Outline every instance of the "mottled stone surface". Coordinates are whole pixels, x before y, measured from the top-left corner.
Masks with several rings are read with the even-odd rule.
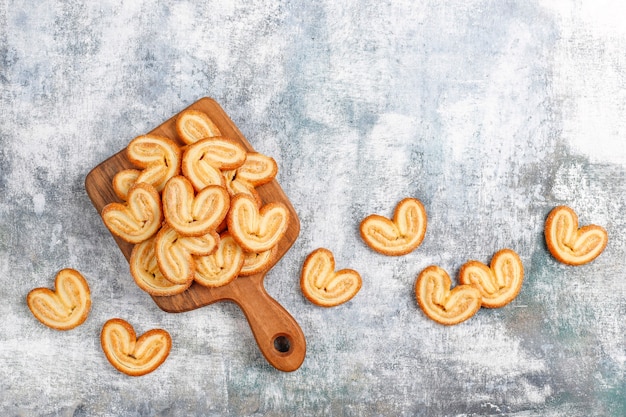
[[[453,416],[626,416],[626,237],[626,117],[626,27],[622,0],[502,1],[470,0],[326,1],[23,1],[0,0],[0,315],[0,407],[2,416]],[[242,313],[235,305],[222,303],[178,315],[164,313],[132,282],[126,262],[84,192],[84,178],[91,168],[202,96],[215,97],[257,150],[273,156],[279,164],[278,178],[302,219],[300,240],[266,278],[266,289],[298,320],[309,342],[306,360],[298,371],[286,374],[271,368],[260,354]],[[464,324],[446,328],[427,319],[415,302],[413,287],[418,272],[435,263],[454,276],[469,258],[486,262],[503,246],[517,250],[525,265],[526,279],[519,297],[503,309],[482,311]],[[111,317],[124,317],[141,333],[156,326],[168,330],[174,339],[170,358],[153,374],[133,379],[117,372],[106,360],[99,345],[100,326]],[[85,323],[72,331],[60,332],[43,327],[29,312],[24,297],[34,287],[51,286],[57,270],[67,267],[79,269],[90,282],[94,307]],[[358,237],[358,222],[370,213],[390,215],[397,201],[410,195],[422,200],[430,218],[423,246],[407,256],[390,258],[371,252]],[[548,254],[542,234],[546,214],[559,203],[572,206],[583,222],[605,225],[611,239],[605,252],[593,263],[578,268],[561,265]],[[326,310],[304,300],[298,282],[301,264],[308,253],[321,245],[333,251],[339,267],[359,270],[364,287],[350,303]]]

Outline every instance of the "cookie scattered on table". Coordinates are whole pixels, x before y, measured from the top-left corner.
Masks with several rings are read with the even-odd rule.
[[[438,323],[445,325],[453,325],[458,324],[472,317],[481,308],[481,294],[479,290],[471,285],[458,285],[451,290],[451,281],[447,272],[443,269],[435,265],[426,268],[419,274],[415,284],[415,291],[417,302],[424,313],[431,319]]]
[[[359,291],[362,285],[362,280],[360,275],[357,271],[350,269],[343,269],[339,271],[335,271],[335,262],[333,254],[330,250],[323,248],[318,248],[308,255],[304,262],[302,269],[300,282],[302,293],[308,300],[317,305],[325,307],[333,307],[344,303],[352,299]]]
[[[67,268],[58,272],[54,281],[55,289],[51,290],[47,288],[36,288],[30,291],[27,296],[27,304],[31,312],[40,322],[49,327],[59,330],[70,330],[82,324],[86,319],[89,313],[91,305],[91,296],[89,286],[86,280],[77,270]]]
[[[103,325],[100,338],[103,351],[109,362],[119,371],[131,376],[140,376],[150,373],[160,366],[169,355],[172,344],[171,338],[168,332],[162,329],[152,329],[137,338],[133,326],[121,318],[114,318],[109,320]]]
[[[414,198],[405,198],[396,205],[393,217],[391,220],[383,216],[373,214],[366,217],[360,224],[360,233],[362,238],[367,245],[374,250],[382,254],[392,256],[398,256],[407,254],[414,250],[422,243],[427,227],[427,216],[424,207],[420,201]]]
[[[520,258],[517,253],[510,249],[502,249],[494,255],[489,266],[474,260],[469,261],[462,266],[459,275],[459,283],[467,285],[471,285],[475,287],[480,291],[482,299],[481,306],[489,308],[499,308],[511,302],[518,294],[522,286],[524,275],[524,269]]]
[[[550,212],[545,223],[544,235],[548,249],[553,256],[562,263],[574,266],[582,265],[591,262],[601,254],[605,248],[608,242],[608,235],[606,231],[603,227],[596,225],[588,225],[579,228],[578,216],[572,209],[566,206],[557,206]]]

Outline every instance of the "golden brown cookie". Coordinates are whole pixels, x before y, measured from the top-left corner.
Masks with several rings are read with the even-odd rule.
[[[176,131],[181,141],[187,144],[192,144],[200,140],[211,137],[220,136],[220,132],[218,128],[206,113],[198,110],[189,109],[180,113],[176,120]]]
[[[231,170],[239,167],[246,161],[246,151],[241,145],[233,140],[223,137],[216,137],[201,140],[193,144],[188,146],[183,155],[182,162],[182,174],[187,177],[195,189],[199,191],[210,185],[225,185],[225,181],[221,170]]]
[[[459,285],[451,290],[451,281],[446,271],[437,266],[433,265],[426,268],[418,275],[415,286],[415,291],[417,302],[427,317],[443,325],[452,325],[460,323],[472,317],[481,307],[481,295],[479,290],[471,285]]]
[[[566,206],[558,206],[551,211],[545,223],[544,233],[547,246],[551,254],[559,261],[565,264],[576,266],[585,264],[591,262],[602,253],[608,242],[608,235],[606,231],[603,227],[596,225],[589,225],[579,228],[578,216],[572,209]]]
[[[126,201],[128,197],[128,193],[131,187],[135,184],[137,179],[141,173],[141,170],[131,169],[127,169],[118,172],[113,178],[112,183],[112,187],[115,193],[122,201]]]
[[[214,253],[206,256],[199,256],[195,257],[196,269],[194,277],[195,282],[206,287],[217,287],[225,285],[234,280],[238,275],[243,265],[244,259],[243,251],[229,233],[225,232],[220,237],[218,248]]]
[[[512,249],[502,249],[495,254],[491,261],[490,267],[478,261],[469,261],[462,266],[459,275],[459,283],[466,285],[472,285],[480,291],[482,300],[482,307],[493,308],[499,308],[511,302],[518,294],[522,286],[524,275],[524,269],[520,257]]]
[[[196,264],[194,256],[207,255],[211,254],[218,248],[219,236],[216,232],[210,232],[202,236],[182,236],[177,231],[166,224],[161,229],[156,236],[155,245],[155,254],[160,271],[166,279],[175,284],[184,285],[189,284],[193,281],[196,269]]]
[[[201,236],[215,230],[225,218],[230,206],[230,198],[225,188],[218,186],[208,186],[196,194],[190,182],[184,176],[176,176],[169,180],[162,193],[164,215],[168,224],[180,234],[184,236]]]
[[[242,190],[253,188],[267,183],[273,180],[277,176],[278,168],[276,161],[271,157],[255,152],[248,152],[244,163],[239,167],[232,170],[225,170],[224,173],[227,187],[233,196]]]
[[[88,283],[78,271],[68,268],[58,272],[55,279],[55,291],[45,288],[36,288],[30,291],[27,296],[27,304],[31,312],[40,322],[49,327],[59,330],[68,330],[76,327],[85,321],[89,313],[91,305],[91,297]]]
[[[143,169],[136,180],[136,182],[145,182],[154,186],[158,192],[161,192],[167,181],[174,176],[179,174],[180,170],[182,155],[181,149],[175,142],[168,138],[163,136],[149,134],[137,137],[130,142],[126,150],[127,156],[131,163]]]
[[[265,205],[259,209],[256,202],[249,196],[244,194],[238,194],[231,199],[231,208],[227,216],[228,229],[233,237],[237,242],[245,251],[259,253],[269,250],[276,245],[284,235],[287,229],[290,219],[289,211],[285,205],[281,203],[270,203]]]
[[[121,318],[114,318],[109,320],[103,325],[100,338],[103,351],[109,362],[119,371],[130,376],[140,376],[150,373],[160,366],[169,355],[172,344],[171,338],[168,332],[162,329],[152,329],[137,338],[133,326]]]
[[[273,263],[277,255],[277,246],[274,246],[269,250],[259,253],[244,252],[244,262],[239,274],[241,276],[250,276],[259,273],[266,272]]]
[[[324,248],[318,248],[308,255],[304,262],[302,269],[300,282],[302,293],[308,300],[317,305],[325,307],[330,307],[342,304],[352,299],[359,291],[362,285],[362,280],[360,274],[354,270],[350,269],[343,269],[339,271],[335,271],[335,261],[332,252]]]
[[[123,203],[110,203],[103,207],[102,214],[103,221],[107,227],[113,234],[130,243],[139,243],[151,237],[159,230],[163,218],[163,214],[161,206],[161,200],[159,194],[152,185],[145,183],[137,183],[129,189],[127,202]]]
[[[170,296],[184,292],[191,285],[192,281],[187,282],[180,284],[174,284],[164,277],[159,268],[155,253],[155,236],[134,246],[131,255],[129,263],[131,275],[138,286],[147,293],[154,296]]]
[[[406,198],[399,202],[395,209],[393,219],[390,220],[385,217],[375,214],[366,217],[360,224],[360,233],[362,238],[367,245],[374,250],[382,254],[393,256],[404,255],[412,251],[420,245],[423,240],[427,226],[427,218],[425,210],[421,202],[414,198]]]

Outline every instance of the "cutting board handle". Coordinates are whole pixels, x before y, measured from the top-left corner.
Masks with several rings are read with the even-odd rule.
[[[306,342],[303,332],[294,318],[274,299],[267,293],[263,285],[263,277],[238,277],[241,293],[236,299],[232,299],[241,309],[246,317],[260,350],[268,362],[277,369],[286,372],[296,371],[303,362],[306,354]]]

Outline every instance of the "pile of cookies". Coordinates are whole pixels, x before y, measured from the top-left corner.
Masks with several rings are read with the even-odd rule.
[[[116,174],[112,182],[115,193],[123,201],[107,204],[102,211],[102,217],[106,226],[114,235],[134,245],[130,260],[131,275],[140,288],[153,296],[169,296],[184,292],[193,282],[208,287],[216,287],[226,285],[239,276],[255,274],[266,270],[274,259],[278,242],[286,232],[290,219],[290,212],[284,204],[276,202],[263,205],[256,188],[273,180],[277,172],[277,165],[274,159],[259,153],[249,152],[236,141],[220,135],[219,131],[207,115],[197,110],[186,110],[176,119],[176,129],[184,147],[166,137],[150,134],[137,137],[130,142],[126,150],[128,159],[140,169],[127,169]]]
[[[290,222],[290,212],[284,204],[276,202],[263,205],[256,188],[273,180],[277,173],[277,164],[273,158],[247,150],[234,140],[221,136],[219,130],[205,113],[195,110],[185,110],[176,119],[176,131],[183,147],[167,137],[156,135],[142,135],[132,140],[126,148],[127,159],[137,168],[122,170],[115,175],[111,185],[120,202],[108,203],[102,210],[103,221],[112,234],[134,245],[130,258],[130,273],[139,287],[153,296],[169,296],[183,292],[193,283],[208,287],[224,286],[239,276],[247,276],[264,272],[274,263],[278,244],[284,235]],[[169,333],[162,329],[152,329],[137,337],[133,325],[120,318],[112,318],[103,325],[100,336],[101,346],[106,357],[115,368],[128,375],[139,376],[152,372],[165,361],[171,349],[172,342]],[[72,268],[58,271],[53,289],[35,288],[27,296],[27,304],[33,315],[42,323],[57,330],[70,330],[85,322],[91,307],[90,287],[82,274]]]

